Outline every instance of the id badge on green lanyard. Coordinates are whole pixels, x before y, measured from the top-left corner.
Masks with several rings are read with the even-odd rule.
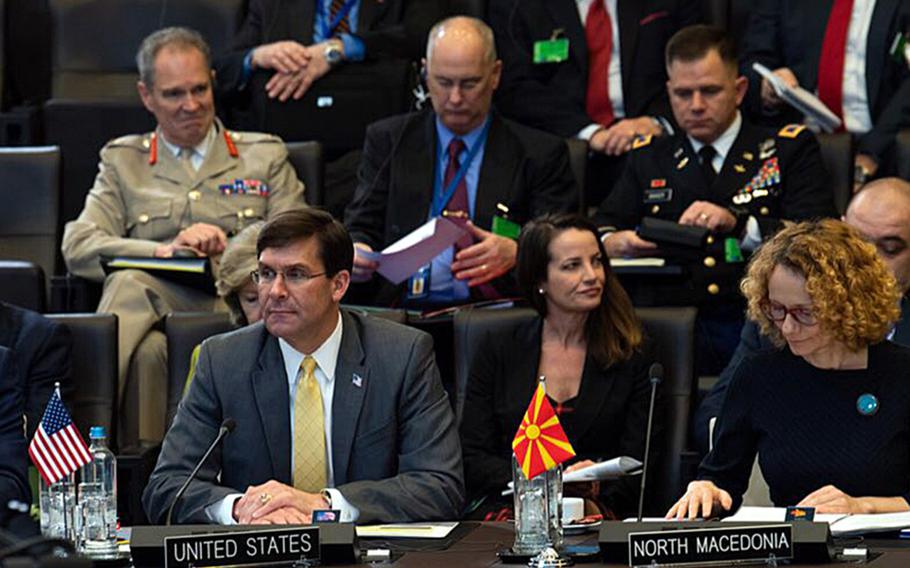
[[[565,31],[561,28],[553,31],[550,38],[546,40],[535,41],[533,45],[533,64],[558,63],[568,60],[569,56],[569,40],[564,37],[560,37]]]

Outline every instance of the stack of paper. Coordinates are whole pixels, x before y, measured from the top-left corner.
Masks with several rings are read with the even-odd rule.
[[[768,80],[777,95],[783,100],[805,115],[808,119],[817,124],[825,132],[833,132],[841,126],[841,119],[835,114],[816,96],[800,87],[792,88],[785,84],[783,80],[762,64],[755,62],[752,66],[764,79]]]
[[[895,531],[910,527],[910,512],[902,513],[870,514],[815,514],[814,522],[828,522],[833,536],[843,536],[879,532]],[[786,508],[770,507],[741,507],[737,513],[722,520],[726,522],[785,522]]]

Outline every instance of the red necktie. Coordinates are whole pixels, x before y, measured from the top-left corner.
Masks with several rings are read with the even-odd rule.
[[[350,32],[349,20],[348,19],[348,14],[345,15],[332,32],[334,36],[337,35]],[[345,3],[345,0],[332,0],[330,8],[330,23],[334,21],[337,15]]]
[[[588,76],[586,100],[586,110],[589,116],[598,123],[607,126],[613,122],[614,114],[609,95],[609,70],[612,47],[612,26],[610,17],[604,5],[604,0],[594,0],[589,9],[585,24],[585,29],[588,52]]]
[[[834,0],[824,37],[818,71],[818,96],[839,118],[843,119],[843,76],[847,37],[853,5],[853,0]]]
[[[466,176],[462,176],[444,209],[447,218],[460,226],[464,226],[470,217]],[[453,138],[447,149],[449,160],[444,174],[443,191],[447,190],[456,176],[460,168],[459,155],[466,147],[464,141],[458,138]],[[455,247],[456,251],[471,245],[474,241],[468,234],[457,240]]]

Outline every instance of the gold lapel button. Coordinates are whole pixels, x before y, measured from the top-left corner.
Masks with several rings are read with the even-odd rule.
[[[770,211],[769,211],[768,207],[764,207],[764,206],[760,208],[760,214],[763,215],[768,215]]]
[[[708,285],[707,290],[709,294],[714,295],[715,295],[719,294],[720,290],[719,286],[715,283],[712,283]]]
[[[653,205],[651,209],[651,213],[654,214],[655,214],[659,213],[660,209],[660,206],[658,205]]]
[[[708,256],[704,258],[703,262],[705,267],[709,268],[713,268],[716,264],[716,262],[715,258],[711,256]]]
[[[200,191],[196,190],[193,190],[188,193],[189,200],[197,201],[200,199],[201,195]]]
[[[711,246],[714,242],[714,238],[712,235],[708,235],[706,239],[706,243]]]
[[[138,216],[138,221],[143,224],[148,223],[148,222],[150,218],[148,214],[142,214]]]

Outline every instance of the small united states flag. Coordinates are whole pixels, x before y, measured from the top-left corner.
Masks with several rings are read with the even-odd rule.
[[[49,401],[40,424],[29,446],[29,455],[43,478],[48,485],[53,484],[92,460],[87,446],[74,424],[60,397],[59,390],[55,390]]]

